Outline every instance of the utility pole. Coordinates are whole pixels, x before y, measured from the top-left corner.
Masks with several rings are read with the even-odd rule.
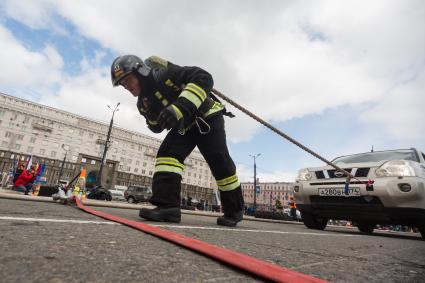
[[[108,147],[109,149],[111,130],[112,132],[113,121],[114,115],[116,111],[119,111],[118,107],[120,104],[120,102],[119,101],[114,109],[113,109],[108,105],[106,106],[112,110],[112,115],[109,126],[103,154],[102,159],[100,166],[100,169],[98,175],[97,182],[97,186],[100,187],[101,187],[102,183],[101,184],[102,178],[102,176],[103,168],[106,162],[106,158]]]
[[[57,183],[59,184],[61,178],[63,173],[63,170],[67,155],[67,153],[69,150],[69,146],[68,146],[64,144],[63,143],[61,147],[65,150],[65,153],[62,163],[59,174]]]
[[[256,210],[256,199],[257,189],[257,185],[256,168],[256,158],[260,156],[262,154],[260,153],[259,153],[255,155],[250,155],[254,160],[254,194],[253,209],[254,213]]]

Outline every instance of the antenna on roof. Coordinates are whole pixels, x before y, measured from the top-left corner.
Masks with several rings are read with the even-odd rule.
[[[371,152],[374,152],[374,145],[372,145]]]

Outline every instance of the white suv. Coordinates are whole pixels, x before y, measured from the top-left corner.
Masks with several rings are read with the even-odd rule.
[[[425,238],[425,154],[414,148],[408,149],[379,151],[343,156],[336,158],[332,162],[355,177],[351,179],[349,187],[345,188],[346,175],[330,166],[300,169],[294,189],[297,208],[301,211],[303,222],[307,228],[325,230],[328,219],[343,220],[349,220],[355,222],[359,230],[366,233],[372,233],[376,224],[394,224],[414,226],[418,228],[423,238]],[[369,180],[369,186],[364,184]]]

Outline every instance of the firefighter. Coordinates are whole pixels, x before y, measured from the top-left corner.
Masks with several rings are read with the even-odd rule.
[[[213,86],[212,76],[204,70],[198,67],[179,66],[163,59],[153,56],[143,61],[139,57],[132,55],[124,55],[116,58],[113,62],[111,68],[112,86],[122,86],[137,98],[137,107],[140,113],[145,118],[148,128],[155,133],[161,133],[165,128],[168,132],[157,153],[152,185],[153,192],[150,202],[157,207],[153,209],[142,208],[139,213],[140,217],[152,221],[181,222],[181,216],[180,206],[181,200],[181,183],[185,159],[193,150],[197,146],[208,164],[217,183],[224,212],[217,220],[218,225],[235,227],[242,219],[244,205],[241,186],[236,173],[236,167],[228,152],[226,141],[223,115],[228,114],[221,103],[210,93]]]

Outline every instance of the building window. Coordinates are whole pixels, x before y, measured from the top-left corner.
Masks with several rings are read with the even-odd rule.
[[[56,151],[52,151],[51,153],[51,157],[56,157],[57,152]]]
[[[40,149],[40,151],[39,151],[41,155],[44,155],[45,153],[45,149]]]
[[[12,133],[8,131],[5,133],[5,137],[11,137]]]
[[[15,137],[17,137],[17,140],[23,140],[24,136],[25,135],[21,135],[19,134]]]
[[[20,144],[15,144],[14,148],[17,150],[20,150],[21,146]]]
[[[8,146],[8,142],[6,141],[2,141],[2,147],[7,147]]]

